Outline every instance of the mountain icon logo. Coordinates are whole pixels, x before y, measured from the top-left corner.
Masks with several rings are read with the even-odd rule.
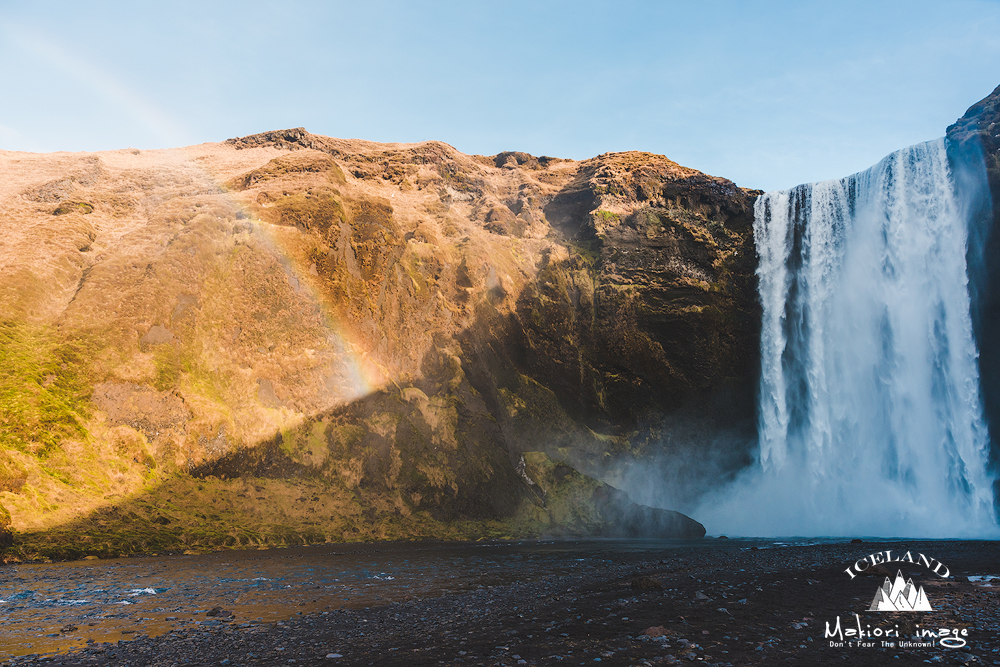
[[[871,605],[867,611],[933,611],[929,601],[922,586],[917,588],[911,579],[904,581],[901,571],[897,571],[895,580],[891,582],[887,576],[884,582],[877,590]]]

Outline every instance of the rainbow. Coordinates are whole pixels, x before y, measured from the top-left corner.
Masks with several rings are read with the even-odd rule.
[[[5,19],[0,32],[9,44],[23,51],[26,56],[39,59],[72,80],[85,86],[150,132],[163,147],[171,147],[189,144],[190,132],[167,113],[137,93],[115,76],[76,53],[70,54],[43,34],[24,25]],[[313,276],[284,245],[279,235],[274,233],[270,224],[255,219],[255,227],[291,278],[296,279],[301,290],[316,306],[328,335],[327,339],[340,361],[342,374],[350,388],[346,395],[335,396],[336,400],[348,401],[377,390],[390,381],[387,370],[369,356],[368,347],[350,324],[336,314],[336,309],[323,294]],[[195,169],[204,177],[219,186],[219,192],[227,193],[221,182],[188,155],[183,161],[185,165]],[[228,193],[224,195],[235,208],[243,209],[245,204]],[[184,151],[171,151],[166,154],[176,156]]]

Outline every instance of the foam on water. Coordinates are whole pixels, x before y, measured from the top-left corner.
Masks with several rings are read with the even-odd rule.
[[[966,268],[967,220],[951,179],[944,139],[900,150],[867,171],[845,178],[762,195],[756,202],[754,231],[759,258],[758,276],[762,315],[759,415],[760,463],[727,489],[708,497],[695,515],[713,530],[734,534],[785,535],[982,536],[997,534],[987,463],[988,437],[982,413]]]

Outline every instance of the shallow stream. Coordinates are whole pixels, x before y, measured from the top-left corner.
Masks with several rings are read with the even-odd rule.
[[[709,539],[693,541],[605,540],[499,543],[396,543],[316,546],[262,551],[236,551],[194,555],[0,566],[0,657],[67,651],[94,642],[110,642],[164,634],[174,629],[197,625],[274,623],[302,614],[341,608],[362,608],[410,599],[453,594],[478,588],[571,575],[586,575],[611,566],[705,550],[765,548],[789,543],[758,539]],[[233,617],[206,615],[217,606]]]

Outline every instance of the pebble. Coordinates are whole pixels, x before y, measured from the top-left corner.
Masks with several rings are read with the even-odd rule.
[[[824,576],[819,570],[826,562],[843,560],[844,554],[824,547],[802,552],[810,561],[792,562],[791,572],[799,577],[789,577],[788,552],[775,549],[745,556],[760,567],[750,575],[735,569],[730,558],[700,557],[681,573],[657,571],[655,563],[643,565],[664,582],[664,590],[637,592],[627,586],[638,566],[610,566],[593,574],[514,583],[432,597],[306,615],[278,623],[256,622],[246,628],[207,618],[204,627],[181,623],[165,635],[83,649],[58,657],[24,656],[0,664],[21,666],[126,665],[133,667],[184,665],[186,660],[204,665],[233,665],[227,655],[236,655],[240,667],[276,667],[286,655],[286,664],[313,664],[323,656],[334,661],[345,656],[337,652],[321,653],[323,647],[332,644],[351,646],[352,656],[337,664],[356,661],[363,665],[376,658],[381,665],[438,664],[463,656],[463,665],[511,658],[504,664],[585,664],[591,662],[628,665],[671,665],[703,660],[706,664],[810,664],[817,648],[805,649],[810,628],[841,609],[837,600],[812,597],[807,606],[783,611],[767,606],[766,613],[782,615],[764,623],[751,617],[762,607],[761,592],[784,586],[813,586],[804,575]],[[960,618],[986,629],[994,617],[983,592],[963,581],[964,589],[942,588],[933,603],[960,610]],[[731,591],[731,598],[752,593],[732,615],[719,613],[692,598],[698,588],[720,598],[722,591]],[[1000,645],[989,632],[976,627],[976,640],[986,643],[982,650],[1000,652]],[[688,638],[705,636],[721,638],[704,649]],[[961,544],[952,547],[958,554],[980,548]],[[925,651],[918,660],[932,659],[938,665],[941,657]],[[942,561],[958,560],[937,545]],[[952,652],[946,657],[961,662],[968,653]],[[994,550],[979,557],[984,562],[996,555]],[[647,627],[660,637],[636,632]],[[616,623],[627,618],[635,619],[628,626]],[[692,571],[697,573],[697,582],[687,579]],[[831,550],[831,557],[814,558]],[[603,624],[604,632],[591,633]],[[81,631],[79,641],[89,638]]]

